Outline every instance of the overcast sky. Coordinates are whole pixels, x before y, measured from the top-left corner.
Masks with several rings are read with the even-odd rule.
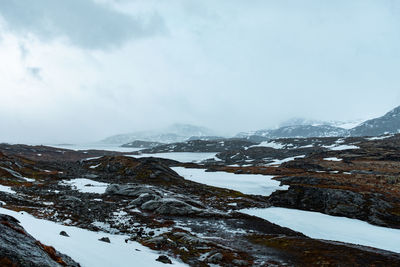
[[[224,133],[273,127],[283,120],[293,117],[303,117],[324,120],[349,120],[379,116],[400,104],[400,1],[392,0],[254,0],[250,1],[240,0],[59,0],[0,0],[0,142],[85,142],[99,140],[109,135],[165,126],[172,123],[189,123],[208,127]]]

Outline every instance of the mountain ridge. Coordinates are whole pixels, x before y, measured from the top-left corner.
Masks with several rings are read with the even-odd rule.
[[[339,122],[325,122],[296,118],[286,121],[280,125],[287,125],[276,129],[269,129],[238,133],[235,137],[242,138],[255,138],[255,136],[259,136],[272,139],[277,138],[296,138],[319,137],[347,137],[352,136],[356,137],[361,136],[377,136],[387,134],[393,134],[400,133],[400,105],[388,112],[383,116],[371,119],[358,124],[356,121],[342,124]],[[297,125],[289,125],[294,122]],[[346,127],[350,125],[355,127]]]
[[[213,131],[205,127],[197,126],[189,124],[180,124],[176,123],[165,128],[156,130],[148,131],[141,131],[130,133],[113,135],[102,140],[100,142],[104,143],[115,144],[124,144],[136,141],[143,141],[164,143],[168,143],[181,142],[186,140],[194,136],[212,136],[216,134]]]
[[[358,121],[347,121],[342,122],[336,121],[325,121],[312,120],[301,118],[295,118],[282,122],[280,127],[275,129],[263,129],[254,131],[240,132],[233,137],[238,138],[243,138],[254,141],[262,141],[266,139],[323,137],[376,136],[387,134],[391,134],[400,133],[400,106],[398,106],[385,114],[385,115],[362,122]],[[142,131],[131,133],[115,135],[106,138],[101,141],[102,143],[117,144],[126,144],[138,141],[163,143],[167,144],[172,143],[184,142],[190,140],[209,140],[223,138],[227,137],[217,135],[211,130],[207,128],[188,124],[174,124],[166,128],[152,131]]]

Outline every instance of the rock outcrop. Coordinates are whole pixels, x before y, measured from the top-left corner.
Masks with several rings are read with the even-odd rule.
[[[67,266],[78,267],[80,265],[67,256],[58,252],[52,247],[47,246],[36,240],[24,230],[16,219],[8,215],[0,214],[0,266],[48,267]]]

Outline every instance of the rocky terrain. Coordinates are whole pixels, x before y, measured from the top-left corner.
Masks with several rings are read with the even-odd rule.
[[[303,157],[298,157],[282,163],[278,168],[272,166],[268,167],[255,166],[231,167],[224,166],[212,168],[216,170],[222,170],[234,172],[268,174],[279,175],[276,179],[290,186],[288,191],[277,191],[270,196],[269,203],[274,206],[279,206],[320,212],[328,214],[360,219],[377,225],[400,228],[400,183],[399,176],[400,152],[399,148],[400,140],[400,135],[383,138],[372,138],[368,139],[360,138],[340,139],[340,145],[311,151]],[[288,154],[291,149],[275,149],[274,154],[279,156],[279,152]],[[335,139],[330,139],[328,144]],[[287,142],[287,138],[281,142]],[[293,150],[298,152],[298,148]]]
[[[200,164],[180,162],[168,159],[127,157],[122,153],[96,150],[76,151],[39,146],[12,145],[0,144],[0,203],[6,210],[23,211],[40,218],[89,230],[128,236],[125,242],[137,242],[165,255],[154,260],[166,262],[177,259],[191,266],[209,266],[213,264],[224,266],[280,266],[284,265],[357,266],[400,266],[400,255],[396,253],[359,245],[310,238],[301,233],[241,212],[242,209],[251,208],[286,207],[360,219],[376,225],[400,229],[400,167],[400,135],[369,138],[308,138],[280,139],[258,143],[235,139],[211,141],[194,140],[174,147],[173,151],[185,151],[218,152],[217,159],[207,160]],[[251,195],[224,188],[215,187],[185,179],[170,167],[181,167],[222,171],[230,173],[272,175],[284,185],[289,185],[288,190],[278,190],[269,195]],[[16,221],[8,217],[0,217],[13,225],[7,232],[14,231],[22,235]],[[0,259],[18,259],[18,255],[9,250],[0,253]],[[155,150],[146,150],[146,153],[171,151],[171,146],[167,145]],[[63,258],[64,266],[72,266],[76,263]],[[107,242],[111,240],[104,239],[97,242]]]
[[[231,138],[233,139],[202,140],[191,140],[184,142],[168,144],[157,146],[153,148],[141,150],[140,153],[152,153],[175,152],[220,152],[234,150],[243,149],[257,144],[256,142],[252,142],[244,139]]]

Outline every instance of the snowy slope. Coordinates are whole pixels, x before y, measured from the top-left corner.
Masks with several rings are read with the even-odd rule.
[[[6,214],[14,217],[19,220],[21,224],[26,230],[30,234],[35,238],[45,244],[52,246],[62,253],[66,254],[82,265],[82,267],[105,267],[116,266],[120,267],[143,266],[165,266],[165,264],[155,261],[159,256],[156,252],[149,249],[136,242],[131,242],[125,243],[125,239],[129,238],[129,236],[108,234],[100,232],[94,232],[75,227],[61,225],[47,220],[37,219],[25,212],[17,212],[0,208],[0,213]],[[108,237],[112,243],[102,242],[98,240],[103,237]],[[175,261],[173,266],[186,266],[188,265]],[[58,235],[61,231],[65,231],[70,237]]]
[[[350,130],[352,136],[377,136],[390,133],[400,133],[400,106],[399,106],[382,116],[381,117],[369,120],[354,128]]]
[[[344,136],[348,136],[348,130],[344,129],[345,128],[336,127],[328,125],[298,125],[294,126],[287,126],[276,129],[268,130],[261,130],[250,132],[239,133],[236,137],[242,138],[246,138],[253,135],[260,136],[271,139],[282,138],[299,138],[304,137],[302,138],[313,137],[329,137]]]

